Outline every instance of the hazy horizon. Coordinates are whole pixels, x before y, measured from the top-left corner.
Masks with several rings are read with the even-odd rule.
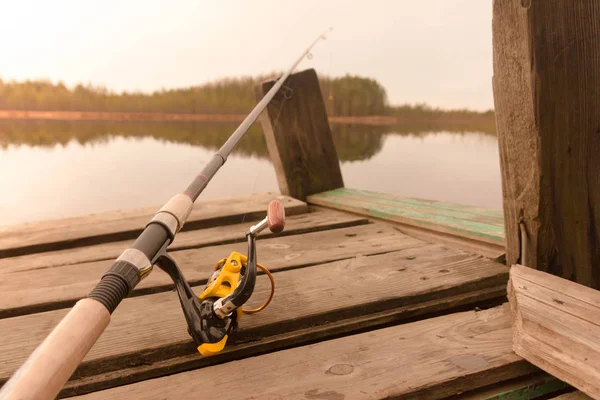
[[[115,92],[132,91],[150,92],[161,89],[194,86],[228,77],[255,76],[286,69],[319,33],[331,26],[335,29],[314,51],[312,60],[304,60],[298,69],[315,68],[319,74],[333,76],[358,75],[375,79],[386,88],[390,104],[424,103],[443,108],[466,108],[483,111],[493,108],[492,86],[491,1],[472,0],[374,1],[352,4],[338,0],[325,2],[309,1],[289,3],[265,0],[251,2],[235,1],[219,3],[186,0],[167,4],[156,1],[131,1],[124,4],[114,1],[80,3],[68,0],[49,3],[32,1],[3,4],[6,18],[0,28],[0,79],[17,81],[45,79],[55,83],[62,80],[69,88],[78,83],[98,85]]]

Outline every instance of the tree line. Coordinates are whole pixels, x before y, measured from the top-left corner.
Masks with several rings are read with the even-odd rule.
[[[70,88],[61,82],[53,83],[47,80],[7,81],[0,80],[0,109],[13,110],[70,111],[142,112],[157,113],[239,114],[246,114],[256,103],[253,88],[256,82],[266,79],[266,76],[221,79],[210,83],[182,88],[157,90],[151,93],[133,92],[117,93],[101,86],[79,84]],[[408,121],[429,120],[470,120],[493,121],[493,110],[483,113],[467,110],[443,110],[422,104],[393,106],[389,104],[385,88],[374,79],[351,75],[339,77],[320,76],[320,85],[329,116],[355,116],[384,115],[397,117]]]

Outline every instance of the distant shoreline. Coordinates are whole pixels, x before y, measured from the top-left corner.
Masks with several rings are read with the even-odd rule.
[[[196,121],[219,122],[241,122],[247,116],[243,114],[185,114],[163,113],[105,112],[69,111],[47,111],[25,110],[0,110],[0,120],[52,120],[75,121],[91,120],[134,121]],[[399,124],[403,122],[401,118],[386,116],[339,116],[335,117],[329,117],[329,123],[357,124],[370,125],[390,125]]]

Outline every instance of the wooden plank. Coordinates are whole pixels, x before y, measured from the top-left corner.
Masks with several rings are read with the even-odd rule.
[[[538,367],[575,387],[593,397],[600,398],[600,345],[598,341],[600,334],[600,292],[531,268],[516,265],[511,268],[508,291],[513,317],[513,342],[514,351]]]
[[[584,393],[578,391],[574,391],[576,392],[567,393],[557,397],[552,398],[552,400],[589,400],[593,399]]]
[[[344,186],[337,154],[335,148],[317,75],[313,68],[292,75],[285,81],[284,86],[273,99],[261,117],[261,122],[271,160],[275,168],[281,193],[303,200],[309,195]],[[261,99],[274,85],[276,81],[268,81],[257,85],[255,89],[257,100]]]
[[[505,296],[505,285],[449,296],[391,309],[383,312],[367,314],[311,327],[281,334],[264,337],[257,341],[245,342],[231,345],[222,353],[211,360],[211,365],[280,350],[329,338],[342,336],[413,320],[472,309],[474,304],[499,304],[499,300]],[[205,359],[198,358],[194,353],[171,359],[149,363],[143,363],[110,372],[79,378],[66,384],[60,396],[71,396],[175,373],[203,367],[209,365]]]
[[[493,14],[494,70],[494,95],[503,187],[504,210],[507,236],[507,265],[519,263],[563,277],[594,288],[600,288],[600,181],[598,175],[600,160],[600,54],[600,0],[562,0],[540,1],[504,0],[494,2]],[[524,256],[520,259],[519,221],[524,223],[529,243]]]
[[[510,318],[506,306],[479,312],[464,312],[384,329],[278,352],[189,372],[182,373],[93,393],[78,398],[85,399],[126,398],[175,399],[194,393],[214,393],[218,390],[221,399],[247,398],[250,392],[254,398],[279,399],[325,398],[329,399],[360,398],[368,399],[397,398],[409,399],[439,398],[484,385],[497,380],[520,375],[532,368],[510,350]],[[231,386],[232,372],[243,384]],[[228,390],[220,390],[226,385]]]
[[[486,243],[480,241],[441,232],[438,232],[402,224],[398,224],[392,223],[400,232],[431,243],[443,244],[456,249],[480,255],[504,263],[505,257],[505,249],[502,245]]]
[[[564,392],[571,387],[569,385],[552,376],[541,371],[536,373],[504,382],[500,382],[487,387],[450,397],[445,400],[526,400],[540,398],[546,398],[550,395]]]
[[[425,242],[407,236],[382,224],[371,224],[347,228],[289,236],[279,237],[257,241],[258,261],[273,271],[294,268],[353,257],[358,254],[378,254],[408,248],[423,246]],[[3,274],[0,283],[0,317],[4,317],[71,306],[78,299],[87,295],[110,266],[113,260],[101,261],[41,269],[19,271]],[[247,244],[243,243],[231,244],[171,252],[172,256],[179,264],[189,282],[193,284],[204,283],[211,273],[215,263],[222,258],[226,257],[233,251],[247,252]],[[169,290],[174,286],[167,275],[158,269],[140,283],[132,293],[132,295]]]
[[[422,313],[443,310],[465,302],[461,297],[467,295],[470,302],[494,297],[504,298],[508,270],[506,266],[478,257],[448,249],[438,245],[429,245],[380,255],[355,258],[276,274],[277,291],[269,308],[257,315],[243,317],[237,343],[256,342],[271,336],[307,329],[313,333],[300,332],[304,340],[340,334],[339,328],[328,325],[337,321],[360,317],[350,325],[343,327],[342,333],[386,322],[402,320],[418,311]],[[200,358],[187,333],[176,293],[168,292],[126,299],[114,313],[111,324],[86,357],[76,376],[82,378],[142,364],[149,365],[173,358],[170,369],[180,362],[175,357],[194,355],[196,362],[206,363],[219,362],[218,358]],[[0,329],[3,339],[0,349],[0,380],[4,382],[68,310],[57,310],[0,320]],[[262,302],[270,289],[266,277],[260,276],[251,306]],[[327,325],[322,332],[314,332],[316,325]],[[294,343],[293,338],[286,337],[287,345]],[[228,358],[236,357],[234,348]],[[412,307],[412,314],[407,311],[406,307]]]
[[[352,200],[383,205],[408,211],[417,211],[421,213],[441,216],[465,220],[475,222],[484,222],[488,224],[503,227],[504,223],[502,210],[495,210],[472,206],[431,200],[401,197],[396,195],[349,188],[341,188],[312,195],[311,198],[323,199],[324,202],[327,198],[334,202],[334,198]]]
[[[0,229],[0,258],[53,250],[64,249],[136,238],[160,206],[137,209],[114,211],[78,217],[29,223]],[[207,201],[197,201],[183,229],[185,231],[241,222],[242,218],[246,221],[256,220],[264,217],[268,203],[276,198],[282,201],[289,216],[307,212],[306,204],[290,197],[271,193],[263,193],[246,196]]]
[[[82,247],[0,259],[0,273],[42,269],[52,267],[88,262],[114,259],[120,255],[122,251],[130,246],[134,240],[127,240]],[[355,226],[368,223],[367,218],[333,210],[321,209],[313,212],[296,215],[287,218],[285,230],[281,233],[275,235],[267,231],[261,234],[261,239],[276,236],[280,237],[289,235]],[[238,242],[242,240],[251,223],[247,222],[243,224],[226,225],[186,232],[182,232],[177,235],[173,244],[169,247],[170,251],[190,249]]]
[[[415,201],[405,203],[404,199],[384,197],[379,200],[377,194],[365,194],[361,191],[345,189],[331,191],[310,196],[306,199],[309,203],[348,211],[372,217],[438,232],[467,237],[483,242],[502,245],[504,240],[503,226],[500,219],[496,217],[478,215],[474,212],[450,210],[439,206],[429,206],[435,202],[425,202],[420,205]]]

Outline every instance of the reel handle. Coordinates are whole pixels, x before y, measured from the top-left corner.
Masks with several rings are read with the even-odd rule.
[[[268,227],[270,231],[274,233],[278,233],[282,232],[285,226],[285,208],[279,200],[272,200],[269,204],[267,208],[267,215]]]
[[[285,224],[285,208],[279,200],[273,200],[268,204],[267,211],[267,216],[261,221],[255,225],[251,227],[249,233],[254,236],[258,235],[262,231],[268,227],[271,232],[275,233],[279,233],[284,230]]]

